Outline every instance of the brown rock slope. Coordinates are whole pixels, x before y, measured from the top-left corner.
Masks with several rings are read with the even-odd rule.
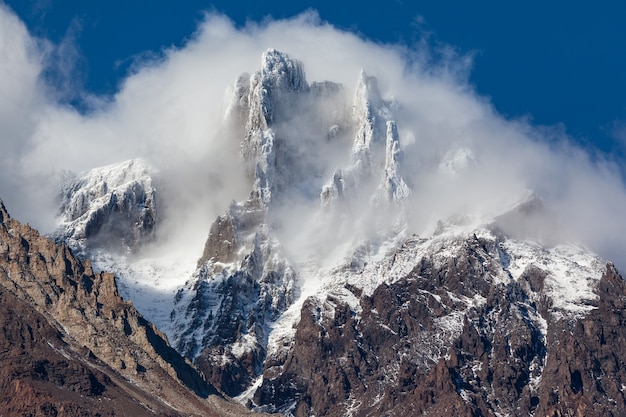
[[[80,352],[64,341],[63,334],[50,325],[47,319],[25,302],[9,292],[4,287],[0,287],[0,406],[0,416],[53,416],[57,415],[76,416],[112,416],[116,415],[151,416],[155,414],[176,416],[181,414],[117,376],[115,372],[86,351]]]
[[[78,261],[65,245],[57,245],[30,227],[11,219],[0,201],[0,321],[2,325],[0,347],[0,415],[64,416],[163,415],[232,416],[247,415],[248,411],[219,394],[197,371],[192,365],[171,348],[163,335],[119,295],[113,275],[106,273],[94,273],[89,262]]]
[[[284,362],[266,361],[263,384],[255,395],[254,401],[266,409],[290,410],[296,416],[407,416],[412,415],[449,416],[546,416],[550,417],[581,416],[626,416],[626,283],[611,263],[594,288],[598,296],[588,314],[576,317],[554,313],[554,309],[543,288],[547,272],[530,266],[518,281],[495,283],[491,272],[498,261],[498,246],[473,236],[445,264],[426,257],[405,277],[392,284],[382,284],[369,297],[348,284],[345,289],[359,299],[359,311],[332,295],[321,301],[311,298],[304,303],[293,346]],[[456,317],[460,318],[457,330],[449,326]],[[469,307],[463,300],[483,300]]]

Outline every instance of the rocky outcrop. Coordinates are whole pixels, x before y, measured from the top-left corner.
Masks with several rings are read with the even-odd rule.
[[[151,240],[154,233],[157,218],[156,195],[147,163],[139,158],[120,163],[94,169],[80,178],[69,173],[61,185],[61,200],[60,215],[61,225],[55,235],[57,239],[67,243],[77,252],[84,252],[89,248],[99,247],[116,252],[135,251],[140,245]]]
[[[623,393],[626,355],[616,349],[626,336],[623,313],[626,296],[626,283],[612,265],[608,265],[603,276],[594,278],[595,298],[577,300],[579,310],[555,302],[553,271],[542,268],[542,262],[529,263],[519,277],[507,276],[506,246],[492,236],[472,236],[456,244],[449,240],[445,255],[440,248],[420,258],[410,270],[379,286],[371,293],[351,284],[337,288],[324,298],[310,298],[303,305],[293,345],[285,359],[267,360],[262,385],[255,393],[254,402],[263,410],[275,410],[297,416],[315,415],[334,416],[410,415],[515,416],[539,415],[544,416],[619,416],[626,407],[626,398]],[[397,262],[418,242],[409,242],[395,255]]]
[[[309,87],[306,80],[302,64],[285,54],[270,48],[262,56],[262,68],[250,76],[248,89],[243,90],[248,96],[245,102],[247,106],[238,108],[246,119],[245,134],[241,144],[242,156],[248,167],[248,174],[253,182],[252,198],[258,199],[264,204],[270,204],[273,195],[280,194],[289,183],[289,173],[294,173],[289,163],[293,155],[285,151],[289,146],[288,141],[272,128],[284,121],[293,114],[293,109],[298,107],[303,97],[308,91]]]
[[[177,326],[175,330],[175,342],[178,350],[195,359],[197,365],[214,385],[229,395],[239,395],[256,378],[261,371],[265,357],[269,323],[277,318],[291,304],[296,294],[294,272],[282,256],[276,241],[269,233],[267,227],[259,227],[257,221],[259,213],[247,209],[245,203],[232,206],[229,215],[219,217],[212,227],[212,231],[205,247],[205,262],[201,263],[196,276],[177,295],[178,305],[171,316]],[[245,213],[237,212],[245,209]]]
[[[111,381],[123,381],[119,389],[128,393],[128,398],[134,399],[163,415],[223,415],[229,412],[245,414],[245,411],[225,400],[190,363],[180,356],[168,343],[164,335],[142,317],[133,307],[131,302],[124,301],[119,295],[113,274],[93,272],[89,261],[82,262],[76,259],[67,246],[56,244],[33,229],[10,218],[2,205],[0,228],[0,294],[21,309],[35,311],[34,326],[29,323],[6,325],[14,328],[16,334],[10,337],[24,350],[29,342],[33,353],[54,350],[71,364],[70,369],[62,370],[62,363],[51,362],[60,355],[51,355],[48,362],[40,361],[34,356],[35,369],[27,379],[35,391],[42,389],[42,403],[33,403],[42,407],[77,409],[88,403],[67,401],[63,403],[55,402],[54,389],[46,395],[48,385],[62,388],[75,379],[70,388],[80,395],[99,395],[106,390]],[[16,317],[5,311],[4,321],[11,323]],[[20,383],[18,379],[10,379],[9,384]],[[52,385],[42,383],[53,381]]]
[[[349,166],[335,170],[331,180],[323,186],[320,195],[322,206],[327,207],[339,204],[338,209],[345,209],[340,203],[345,203],[363,196],[372,200],[376,205],[385,205],[390,202],[398,202],[403,200],[411,193],[401,174],[401,161],[400,140],[393,112],[394,103],[383,99],[379,90],[377,79],[362,71],[359,77],[355,95],[353,99],[350,121],[354,133]]]
[[[401,153],[396,123],[392,121],[387,121],[387,127],[385,159],[385,163],[378,195],[380,200],[394,202],[400,202],[408,197],[410,190],[399,173],[400,169]]]
[[[235,226],[234,219],[229,214],[219,216],[211,227],[202,256],[198,262],[199,267],[210,261],[214,262],[227,263],[234,261],[235,257],[235,250],[237,246],[235,231]]]
[[[557,416],[621,416],[626,408],[626,396],[624,389],[626,382],[626,352],[621,348],[626,342],[626,282],[613,265],[609,264],[596,289],[599,296],[596,308],[586,316],[575,321],[560,320],[549,323],[554,329],[548,333],[547,344],[548,355],[542,381],[536,401],[538,401],[536,415]]]
[[[178,412],[153,396],[134,386],[97,358],[88,349],[76,350],[60,331],[49,324],[48,320],[27,303],[0,285],[0,382],[0,405],[3,415],[33,415],[50,416],[61,415],[72,417],[129,415],[138,416],[183,416]]]

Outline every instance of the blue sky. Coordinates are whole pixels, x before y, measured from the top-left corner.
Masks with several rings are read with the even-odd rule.
[[[4,0],[27,25],[31,34],[59,43],[65,40],[77,49],[71,79],[89,91],[98,94],[112,94],[136,57],[150,53],[159,54],[164,47],[183,45],[203,19],[203,11],[217,11],[225,14],[240,27],[247,22],[291,17],[309,8],[317,10],[322,19],[341,29],[351,31],[378,42],[401,43],[410,47],[425,39],[433,45],[444,43],[453,47],[461,54],[472,54],[474,58],[469,80],[479,93],[489,97],[498,111],[506,117],[529,116],[534,124],[553,126],[562,123],[569,135],[586,147],[595,146],[608,153],[623,156],[626,137],[626,2],[618,0],[592,2],[573,1],[490,1],[472,2],[445,0],[436,2],[396,1],[374,6],[362,2],[314,1],[305,6],[298,2],[278,1],[255,2],[186,0],[177,2],[161,0],[149,1]]]

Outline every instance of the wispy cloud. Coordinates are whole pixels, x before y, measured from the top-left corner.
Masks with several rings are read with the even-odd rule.
[[[162,57],[138,62],[113,97],[94,98],[91,112],[81,114],[51,92],[72,88],[73,63],[81,61],[70,32],[67,44],[53,45],[30,36],[22,23],[5,7],[0,5],[0,113],[0,132],[3,147],[0,157],[0,194],[14,216],[49,231],[54,225],[53,192],[58,171],[65,169],[81,172],[97,166],[141,156],[155,166],[166,180],[160,197],[171,205],[170,213],[187,210],[188,216],[180,216],[178,221],[201,221],[206,225],[234,199],[245,198],[249,185],[239,165],[239,137],[221,128],[228,90],[240,73],[256,71],[262,52],[271,46],[303,61],[309,82],[329,80],[340,82],[351,92],[362,69],[378,78],[382,95],[397,102],[396,119],[405,160],[405,178],[414,190],[409,210],[414,231],[423,232],[436,220],[463,211],[495,213],[516,202],[529,189],[536,190],[572,235],[603,255],[626,265],[626,223],[622,219],[626,209],[626,190],[617,164],[596,155],[592,157],[558,131],[548,131],[523,120],[508,120],[496,112],[487,98],[479,96],[467,81],[472,56],[458,56],[451,47],[443,53],[372,42],[323,22],[312,12],[289,19],[252,23],[238,29],[224,16],[209,13],[185,46],[165,50]],[[472,153],[474,162],[463,166],[460,175],[447,175],[439,167],[442,157],[461,149]],[[57,68],[60,78],[43,76],[52,69]],[[204,236],[208,229],[198,228]]]

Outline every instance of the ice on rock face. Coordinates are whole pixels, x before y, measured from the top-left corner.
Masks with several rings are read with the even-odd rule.
[[[82,176],[68,175],[61,187],[60,225],[55,235],[69,243],[72,248],[80,252],[90,247],[104,247],[114,251],[136,249],[141,243],[151,239],[157,219],[156,192],[153,186],[148,164],[139,158],[94,169]]]
[[[242,73],[237,79],[231,91],[229,89],[230,99],[228,102],[224,117],[225,125],[237,131],[242,130],[246,123],[248,114],[250,85],[250,74],[246,73]]]
[[[339,84],[326,81],[308,84],[301,63],[272,48],[263,54],[261,69],[249,76],[244,74],[236,82],[227,116],[230,120],[245,120],[241,149],[252,184],[250,198],[246,201],[233,204],[226,215],[220,216],[213,226],[197,272],[180,294],[174,316],[174,341],[183,353],[203,358],[211,363],[219,362],[213,348],[220,345],[220,352],[239,357],[251,353],[262,362],[267,346],[269,327],[295,301],[298,294],[297,273],[304,265],[294,265],[284,252],[270,219],[285,196],[315,188],[322,201],[322,207],[332,211],[336,200],[358,205],[358,200],[371,201],[381,187],[390,200],[399,201],[408,196],[408,188],[399,175],[400,152],[399,138],[388,102],[382,100],[375,78],[361,73],[352,108],[327,110],[341,101],[343,89]],[[329,141],[346,139],[345,132],[352,130],[354,135],[345,147],[347,167],[326,169],[320,162],[326,159],[326,155],[317,158],[301,151],[314,150]],[[297,117],[309,117],[315,121],[307,132],[300,131],[303,122]],[[329,173],[333,172],[330,184],[316,183],[316,178]],[[251,381],[257,376],[254,369],[245,370],[248,376],[242,379]],[[234,316],[242,322],[235,331],[230,327]],[[228,334],[228,338],[215,338],[216,334]],[[190,309],[191,305],[204,307]]]
[[[281,135],[275,126],[288,122],[294,111],[311,92],[301,63],[274,49],[269,49],[263,55],[261,69],[250,76],[242,75],[236,82],[227,118],[245,121],[241,150],[252,184],[249,200],[232,204],[226,214],[219,217],[211,228],[203,256],[193,277],[179,292],[173,315],[174,343],[183,353],[213,366],[224,366],[239,375],[231,387],[221,387],[231,394],[240,392],[256,377],[264,359],[269,323],[287,309],[297,295],[295,270],[284,254],[267,217],[282,195],[297,183],[293,173],[299,161],[289,152],[292,135]],[[316,84],[312,94],[316,97],[326,97],[339,91],[338,85],[331,83]],[[234,360],[247,355],[254,357],[253,363],[243,364],[235,370],[231,360],[223,361],[225,357]]]
[[[379,193],[384,200],[388,201],[399,202],[407,198],[410,192],[409,188],[404,181],[399,172],[399,165],[401,156],[401,152],[399,144],[399,138],[397,130],[396,123],[392,121],[387,121],[387,128],[386,153],[385,166],[381,183],[379,187]]]
[[[384,142],[385,122],[391,118],[391,113],[382,99],[379,92],[376,78],[369,76],[362,70],[358,81],[353,108],[354,118],[356,125],[352,156],[354,164],[360,163],[364,165],[364,168],[369,168],[372,163],[375,165],[377,161],[370,161],[371,155],[374,150],[371,148],[376,145],[381,146]]]
[[[309,90],[302,64],[285,54],[270,48],[263,55],[261,69],[248,78],[248,86],[244,85],[247,74],[240,76],[236,83],[229,110],[238,116],[231,115],[232,118],[245,120],[245,130],[241,148],[242,154],[249,176],[253,182],[253,196],[266,205],[272,200],[272,194],[278,192],[286,179],[278,177],[276,171],[277,160],[282,157],[278,154],[277,145],[282,139],[277,137],[273,126],[283,121],[291,115],[291,111]],[[331,87],[320,87],[315,89],[321,91]]]
[[[322,189],[320,197],[323,208],[332,206],[336,200],[369,193],[376,204],[391,201],[401,201],[409,195],[409,188],[400,175],[400,162],[401,158],[400,141],[396,123],[393,119],[392,104],[381,97],[376,78],[368,75],[362,70],[359,77],[352,107],[352,121],[354,128],[354,136],[351,154],[351,164],[343,169],[337,169],[332,178]],[[380,177],[380,184],[374,183]]]
[[[264,146],[274,134],[269,130],[274,123],[280,121],[281,115],[286,113],[284,109],[289,109],[300,94],[309,91],[302,64],[298,61],[290,59],[289,56],[270,48],[262,56],[262,68],[249,78],[249,85],[247,89],[242,86],[243,78],[239,77],[235,93],[249,92],[246,100],[238,99],[241,104],[247,104],[246,112],[247,118],[245,127],[246,135],[242,144],[242,153],[245,160],[258,160],[268,149]]]
[[[324,185],[321,192],[320,197],[321,204],[323,208],[327,208],[332,207],[333,203],[344,197],[345,180],[343,170],[337,169],[334,174],[332,180],[328,184]]]

